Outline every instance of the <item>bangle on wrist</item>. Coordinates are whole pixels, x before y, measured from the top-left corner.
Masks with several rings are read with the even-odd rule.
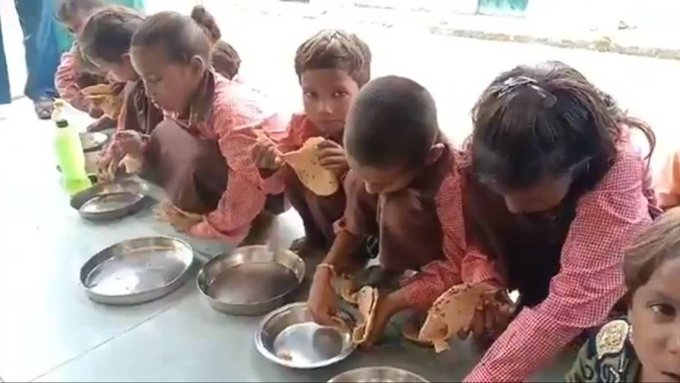
[[[329,263],[326,263],[324,262],[317,265],[316,270],[318,271],[322,269],[325,269],[329,271],[333,277],[336,277],[337,275],[336,271],[335,266]]]

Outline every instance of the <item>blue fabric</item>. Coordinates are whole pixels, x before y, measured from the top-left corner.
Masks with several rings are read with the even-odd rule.
[[[15,6],[19,17],[24,39],[25,57],[28,79],[23,93],[34,101],[42,97],[53,97],[57,95],[54,83],[54,76],[60,60],[60,55],[53,15],[54,11],[54,0],[15,0]],[[0,55],[0,104],[5,104],[11,102],[11,95],[7,68],[6,53],[3,46],[1,46]],[[1,24],[0,26],[0,38],[2,37]]]

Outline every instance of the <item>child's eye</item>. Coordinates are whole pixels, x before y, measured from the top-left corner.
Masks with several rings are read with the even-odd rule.
[[[675,316],[676,311],[674,307],[668,304],[654,304],[650,306],[654,313],[661,316]]]
[[[316,98],[316,96],[317,96],[315,92],[305,92],[304,95],[305,98]]]
[[[332,94],[333,97],[338,98],[345,97],[349,94],[347,92],[341,91],[337,91]]]

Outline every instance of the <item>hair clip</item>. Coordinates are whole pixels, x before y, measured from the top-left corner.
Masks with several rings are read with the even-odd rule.
[[[541,97],[541,103],[544,108],[551,108],[556,104],[557,100],[556,96],[541,87],[536,80],[525,76],[515,76],[517,77],[512,77],[504,81],[501,88],[497,92],[497,98],[501,98],[509,94],[522,87],[529,87],[537,92]]]

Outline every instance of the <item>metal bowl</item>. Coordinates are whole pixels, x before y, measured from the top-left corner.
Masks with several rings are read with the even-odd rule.
[[[141,192],[139,185],[135,182],[130,180],[122,180],[111,183],[104,183],[95,185],[76,194],[71,199],[71,206],[78,211],[83,218],[93,221],[105,221],[117,219],[133,214],[141,210],[145,202],[145,196]]]
[[[102,149],[109,139],[109,137],[107,134],[100,132],[85,132],[79,134],[81,141],[83,150],[86,152],[96,151]]]
[[[181,286],[186,280],[193,261],[193,251],[190,245],[181,240],[167,237],[149,237],[122,241],[99,252],[89,259],[82,267],[80,273],[80,281],[90,299],[99,303],[114,305],[130,305],[143,303],[158,299],[168,294]]]
[[[310,369],[324,367],[341,361],[348,357],[357,347],[351,340],[351,329],[355,321],[347,312],[339,312],[340,318],[349,325],[342,327],[335,327],[321,326],[314,322],[305,302],[297,302],[282,307],[270,313],[263,319],[255,336],[255,344],[258,351],[265,357],[273,362],[286,367],[298,369]]]
[[[402,383],[412,382],[425,383],[429,382],[429,381],[418,375],[408,371],[396,368],[384,366],[380,367],[369,367],[350,370],[342,373],[330,379],[327,383],[357,383],[362,382],[370,383],[374,382],[379,383]]]
[[[264,314],[286,303],[297,290],[304,278],[305,272],[305,263],[298,255],[288,250],[281,250],[274,254],[266,245],[255,245],[236,248],[233,252],[215,257],[206,263],[197,276],[197,285],[200,292],[213,308],[221,312],[236,315],[256,316]]]

